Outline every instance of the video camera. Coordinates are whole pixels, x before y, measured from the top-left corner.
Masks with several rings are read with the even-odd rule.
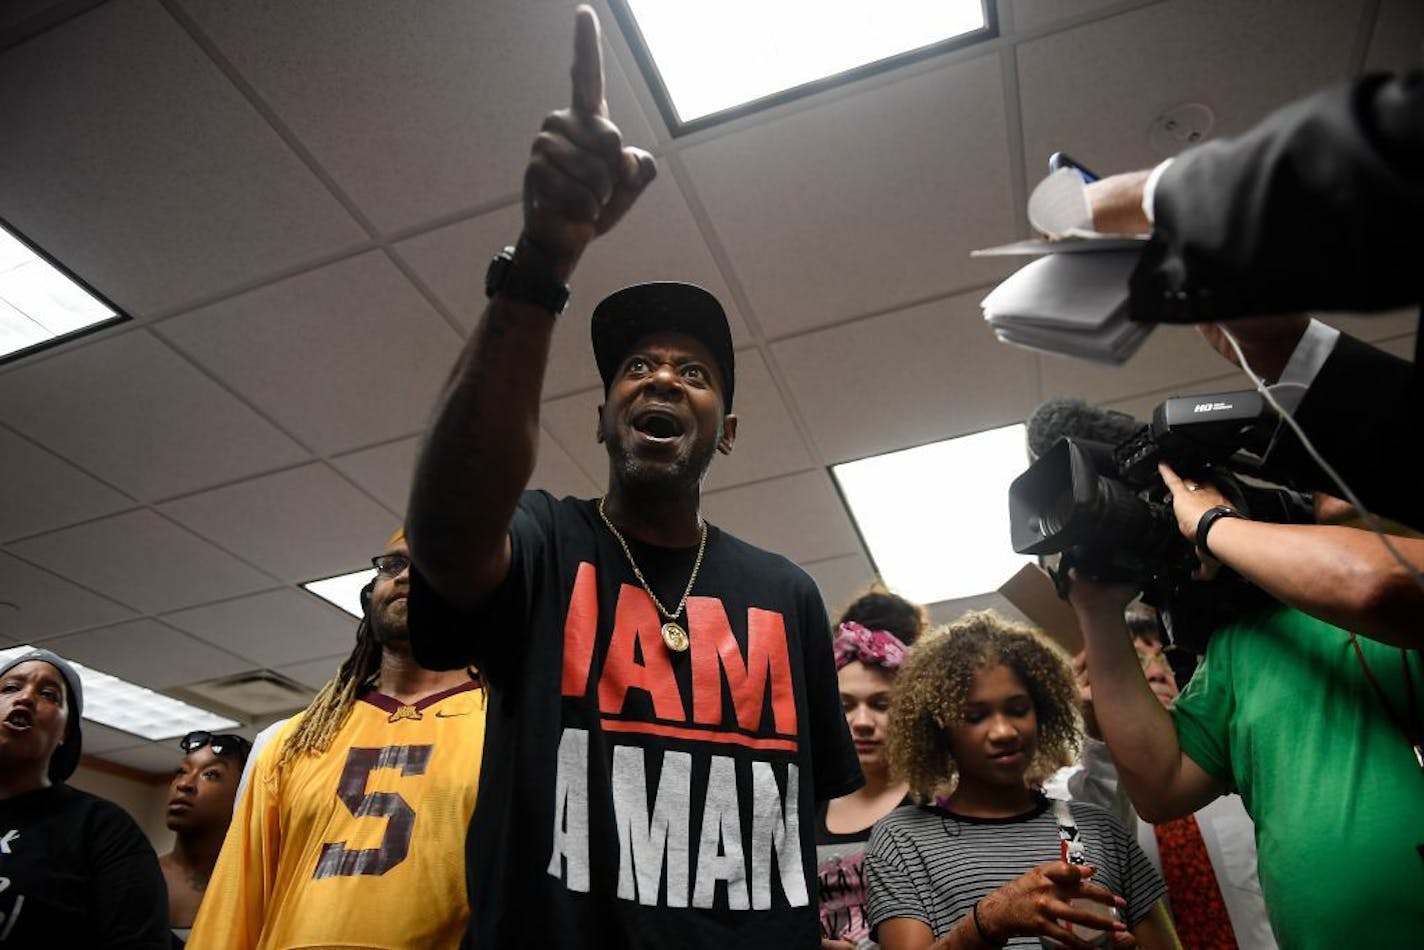
[[[1030,444],[1044,449],[1035,462],[1009,486],[1011,542],[1017,553],[1043,556],[1061,595],[1066,597],[1070,567],[1097,581],[1134,583],[1143,589],[1143,601],[1157,608],[1168,640],[1194,652],[1202,652],[1211,632],[1245,611],[1270,603],[1268,596],[1225,567],[1209,582],[1191,579],[1199,563],[1192,545],[1182,537],[1156,465],[1164,460],[1184,478],[1212,482],[1236,509],[1257,520],[1304,524],[1314,520],[1311,497],[1289,489],[1245,480],[1258,470],[1278,419],[1257,391],[1170,398],[1155,408],[1151,423],[1144,425],[1126,415],[1099,410],[1077,400],[1053,400],[1039,407],[1029,421]]]

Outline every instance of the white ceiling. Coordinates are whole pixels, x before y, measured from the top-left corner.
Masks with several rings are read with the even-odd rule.
[[[264,665],[318,686],[347,652],[355,624],[298,589],[298,582],[360,568],[400,521],[414,449],[438,387],[481,307],[484,262],[517,234],[520,170],[542,114],[566,101],[572,1],[332,0],[26,0],[0,16],[0,214],[135,316],[135,321],[0,368],[0,602],[0,643],[43,642],[85,663],[161,689]],[[606,8],[608,102],[627,138],[656,152],[664,172],[626,223],[588,252],[552,350],[535,486],[589,497],[601,489],[606,461],[591,435],[600,392],[587,339],[587,313],[605,292],[642,279],[687,279],[709,287],[727,303],[739,351],[739,451],[714,465],[705,506],[713,522],[803,563],[835,610],[870,579],[872,569],[827,472],[828,464],[1017,421],[1047,395],[1076,394],[1142,414],[1170,393],[1237,387],[1238,379],[1186,329],[1163,328],[1126,367],[1103,369],[998,345],[982,324],[976,304],[1007,266],[968,258],[969,249],[1026,236],[1023,200],[1052,150],[1065,149],[1101,171],[1145,166],[1162,158],[1147,147],[1149,123],[1167,107],[1198,100],[1216,111],[1218,135],[1242,131],[1279,103],[1368,68],[1418,65],[1424,38],[1424,4],[1397,0],[1002,0],[999,38],[673,141]],[[164,768],[174,750],[90,724],[88,751],[139,769]],[[1352,331],[1408,354],[1414,315],[1347,320]]]

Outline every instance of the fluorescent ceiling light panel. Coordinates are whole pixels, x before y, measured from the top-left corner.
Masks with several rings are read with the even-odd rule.
[[[1015,554],[1010,545],[1007,492],[1010,482],[1027,467],[1025,425],[1015,425],[833,466],[832,472],[878,572],[889,587],[913,601],[927,604],[994,591],[1030,558]]]
[[[241,723],[169,697],[111,675],[88,668],[76,662],[69,661],[80,677],[84,696],[84,718],[155,741],[177,738],[193,730],[217,730],[237,728]],[[0,664],[34,649],[29,644],[0,650]]]
[[[30,246],[0,222],[0,363],[59,340],[127,319],[125,315]]]
[[[360,600],[360,590],[376,576],[374,568],[310,582],[302,584],[303,588],[358,618],[363,616]]]
[[[613,7],[675,134],[736,114],[747,104],[781,101],[948,48],[995,35],[988,4],[977,0],[801,0],[613,0]]]

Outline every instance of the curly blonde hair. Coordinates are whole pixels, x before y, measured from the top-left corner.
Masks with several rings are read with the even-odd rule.
[[[1000,663],[1014,672],[1030,694],[1038,721],[1038,747],[1027,772],[1031,781],[1040,781],[1076,756],[1081,740],[1077,685],[1066,653],[1034,629],[1011,622],[992,610],[969,612],[945,628],[934,631],[919,641],[897,678],[890,710],[888,755],[893,772],[909,784],[911,792],[922,802],[953,789],[959,772],[950,751],[947,726],[961,721],[977,673]]]

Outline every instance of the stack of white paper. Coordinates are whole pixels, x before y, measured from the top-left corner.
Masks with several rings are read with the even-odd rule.
[[[1051,253],[1032,261],[994,289],[981,303],[986,319],[1000,340],[1038,350],[1119,365],[1135,353],[1152,329],[1152,325],[1132,323],[1128,318],[1129,279],[1141,250],[1137,247],[1081,253]]]

